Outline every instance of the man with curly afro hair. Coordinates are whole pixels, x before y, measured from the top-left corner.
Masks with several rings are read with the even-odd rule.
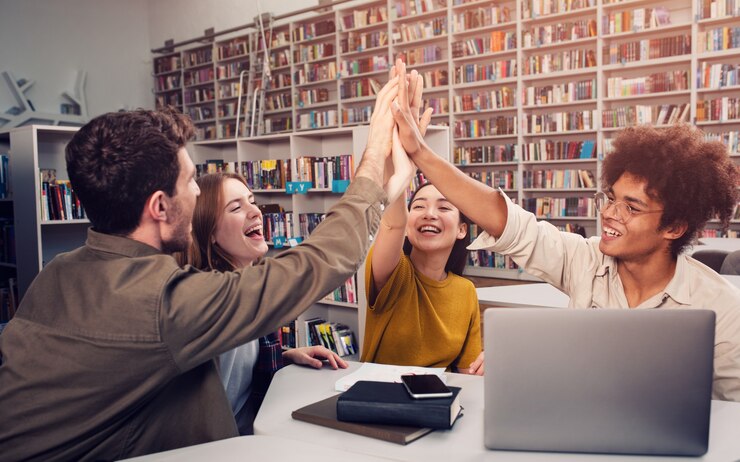
[[[408,155],[445,197],[484,230],[468,249],[485,249],[509,256],[528,273],[541,278],[569,295],[571,308],[701,308],[716,311],[713,399],[740,401],[740,290],[714,271],[683,252],[692,243],[708,221],[716,216],[726,226],[738,201],[739,171],[722,143],[705,141],[702,132],[688,125],[660,129],[644,126],[624,129],[613,142],[614,151],[604,159],[601,190],[594,199],[600,214],[601,234],[590,238],[561,231],[546,221],[537,222],[535,216],[514,203],[503,193],[474,180],[431,151],[419,134],[404,96],[399,90],[399,104],[393,108],[400,139]],[[470,367],[477,370],[484,366],[482,354]]]

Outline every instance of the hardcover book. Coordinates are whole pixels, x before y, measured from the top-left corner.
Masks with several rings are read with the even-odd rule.
[[[337,403],[339,394],[303,407],[292,412],[292,418],[298,420],[356,434],[404,445],[409,443],[433,431],[431,428],[408,426],[374,424],[356,423],[337,420]]]
[[[340,396],[337,402],[337,416],[339,420],[347,422],[355,422],[402,425],[421,426],[437,429],[450,429],[463,410],[459,402],[459,387],[449,387],[453,393],[452,397],[446,398],[416,399],[409,395],[403,384],[397,383],[366,381],[358,381],[348,390]]]

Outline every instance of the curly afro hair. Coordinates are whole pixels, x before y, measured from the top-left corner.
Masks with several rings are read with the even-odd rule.
[[[687,124],[682,124],[659,130],[651,126],[639,126],[623,129],[613,142],[614,151],[607,155],[603,163],[602,178],[602,188],[607,189],[614,185],[625,172],[642,179],[647,182],[646,193],[661,202],[664,208],[659,229],[666,229],[675,224],[684,223],[688,226],[684,235],[672,242],[670,250],[674,258],[693,242],[709,220],[718,217],[725,230],[739,198],[737,188],[740,181],[740,171],[729,156],[727,148],[723,143],[706,141],[703,132]]]

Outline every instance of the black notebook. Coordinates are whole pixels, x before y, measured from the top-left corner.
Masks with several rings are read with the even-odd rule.
[[[337,419],[337,401],[340,395],[336,395],[303,407],[292,412],[292,418],[298,420],[331,428],[387,441],[404,445],[409,443],[433,431],[433,429],[420,427],[343,422]]]
[[[453,393],[451,397],[441,398],[415,399],[409,395],[403,384],[397,383],[366,381],[358,381],[339,397],[337,404],[337,416],[340,421],[419,426],[437,429],[450,429],[460,414],[462,409],[459,402],[460,387],[449,387]]]

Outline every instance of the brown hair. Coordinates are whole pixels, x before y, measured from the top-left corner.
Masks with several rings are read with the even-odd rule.
[[[70,181],[95,229],[105,233],[126,235],[135,230],[139,223],[146,200],[155,192],[161,190],[171,197],[174,193],[180,169],[177,153],[193,135],[194,129],[191,120],[173,108],[169,107],[158,111],[140,109],[133,111],[108,113],[94,118],[76,133],[66,147],[66,163]]]
[[[221,248],[213,239],[218,222],[223,212],[224,207],[223,184],[227,179],[235,179],[247,186],[245,179],[240,175],[233,173],[216,173],[204,175],[196,180],[201,191],[194,210],[192,225],[192,241],[187,252],[177,254],[176,258],[181,265],[189,264],[199,269],[206,270],[233,271],[237,267],[230,255]]]
[[[663,203],[663,209],[659,229],[666,229],[675,224],[686,224],[687,228],[685,234],[671,243],[671,253],[675,258],[687,246],[693,242],[709,220],[718,217],[722,226],[726,230],[738,199],[737,187],[740,182],[740,171],[729,156],[727,147],[720,142],[705,141],[703,132],[687,124],[682,124],[663,129],[657,129],[650,126],[632,127],[622,130],[613,142],[614,151],[607,155],[603,163],[602,183],[604,190],[612,187],[625,172],[647,181],[646,193]]]

